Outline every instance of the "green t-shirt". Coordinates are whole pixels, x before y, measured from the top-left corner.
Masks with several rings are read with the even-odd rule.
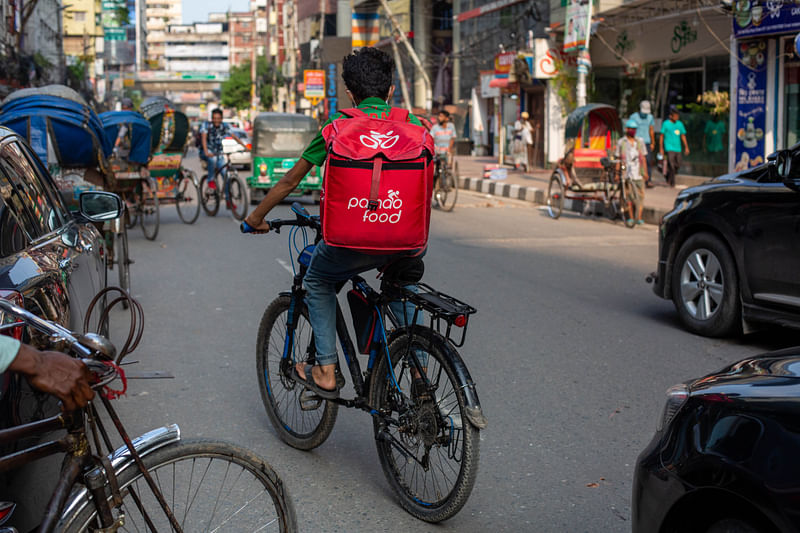
[[[319,166],[323,164],[327,155],[327,151],[322,133],[322,129],[333,121],[344,116],[341,112],[337,112],[325,122],[320,130],[305,150],[301,157],[315,166]],[[356,107],[372,117],[387,118],[391,108],[385,101],[377,97],[369,97],[364,100]],[[418,118],[409,112],[408,118],[408,122],[416,125],[423,126]]]
[[[686,130],[683,124],[680,120],[673,122],[670,120],[664,120],[662,124],[661,131],[664,137],[664,150],[667,152],[681,152],[682,150],[681,135],[686,135]]]

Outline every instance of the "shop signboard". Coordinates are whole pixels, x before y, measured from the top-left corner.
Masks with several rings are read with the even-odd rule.
[[[500,89],[497,87],[491,87],[491,80],[495,78],[494,72],[490,71],[480,71],[480,94],[481,98],[494,98],[500,96]]]
[[[325,97],[325,70],[304,70],[303,74],[304,84],[304,88],[303,93],[305,98],[309,100],[318,100]]]
[[[495,68],[495,75],[498,77],[507,77],[511,71],[516,56],[516,52],[504,52],[502,53],[496,54],[494,62]]]
[[[773,0],[765,3],[754,0],[736,0],[733,5],[733,31],[736,38],[783,33],[800,32],[800,5],[786,0]]]
[[[571,0],[566,7],[564,42],[563,50],[569,51],[584,50],[587,46],[591,22],[592,3],[587,0]]]
[[[736,103],[736,133],[734,170],[744,170],[763,163],[765,148],[764,133],[766,125],[767,65],[767,50],[766,41],[762,39],[740,41],[737,45],[738,65]]]

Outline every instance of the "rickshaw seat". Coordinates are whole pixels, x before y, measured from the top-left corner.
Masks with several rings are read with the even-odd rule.
[[[602,169],[603,167],[601,160],[602,158],[607,157],[607,153],[605,149],[580,148],[575,150],[574,159],[575,157],[575,168],[587,168]]]

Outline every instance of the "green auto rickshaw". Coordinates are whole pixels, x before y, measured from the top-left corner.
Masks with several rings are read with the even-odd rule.
[[[253,123],[252,164],[253,175],[247,179],[252,199],[257,201],[286,174],[298,160],[302,152],[314,138],[320,128],[317,121],[307,115],[271,112],[264,112],[257,115]],[[320,167],[314,167],[300,183],[293,194],[297,195],[309,194],[318,202],[322,186],[322,175]]]

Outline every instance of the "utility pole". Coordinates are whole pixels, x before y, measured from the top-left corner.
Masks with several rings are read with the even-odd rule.
[[[257,10],[252,10],[252,28],[250,44],[251,42],[251,114],[250,118],[251,122],[254,119],[258,109],[257,93],[256,89],[257,79],[257,59],[256,48],[257,36],[256,25]]]
[[[398,74],[401,87],[401,91],[404,103],[407,109],[411,112],[412,108],[410,99],[408,93],[407,83],[401,56],[400,56],[398,47],[396,43],[396,39],[392,36],[391,41],[396,66],[398,70]]]
[[[393,27],[393,31],[405,46],[412,60],[422,76],[425,94],[425,110],[427,114],[431,111],[432,103],[432,92],[430,79],[420,60],[413,47],[409,42],[404,32],[402,31],[389,6],[387,0],[379,0],[389,20]]]
[[[452,40],[453,67],[452,76],[453,104],[458,104],[461,98],[460,91],[461,63],[460,60],[461,45],[460,24],[458,17],[461,12],[461,0],[453,0],[453,17]]]

